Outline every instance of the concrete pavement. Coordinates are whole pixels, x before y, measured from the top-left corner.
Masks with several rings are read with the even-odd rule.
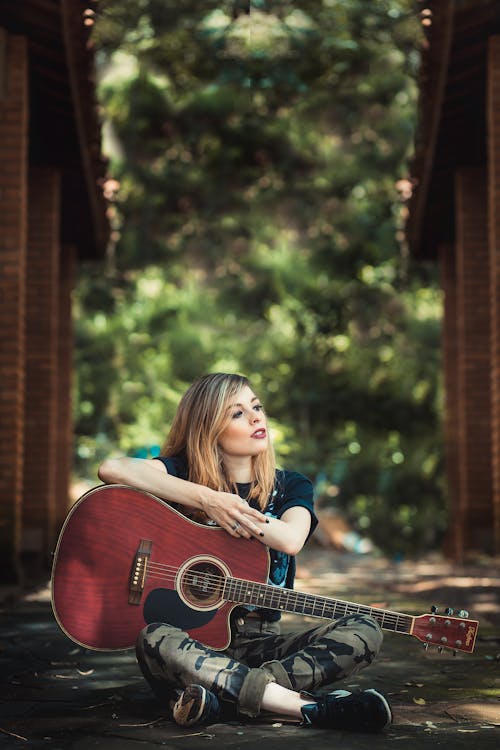
[[[322,750],[333,746],[363,750],[394,746],[402,748],[444,748],[486,750],[500,747],[500,572],[497,560],[481,560],[465,567],[455,568],[437,557],[418,562],[392,563],[380,557],[348,555],[312,546],[299,557],[298,589],[412,614],[428,612],[431,603],[469,609],[473,618],[480,620],[479,636],[474,654],[426,653],[415,638],[388,632],[381,654],[371,668],[338,686],[349,689],[375,687],[388,694],[394,710],[394,724],[383,736],[305,729],[278,717],[216,725],[195,729],[181,729],[167,719],[165,710],[151,694],[138,670],[132,652],[107,653],[86,651],[74,645],[59,629],[52,616],[48,586],[10,602],[5,596],[0,618],[0,748],[48,748],[56,750],[141,750],[159,747],[201,749],[210,744],[248,750],[271,746],[276,750],[309,750],[312,745]],[[290,629],[306,626],[318,620],[286,616],[283,623]]]

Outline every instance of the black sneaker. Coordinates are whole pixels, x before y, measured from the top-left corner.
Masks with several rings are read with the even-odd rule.
[[[388,702],[385,697],[374,689],[353,693],[343,690],[338,690],[319,696],[311,696],[316,701],[302,706],[303,726],[311,726],[321,728],[341,729],[368,732],[381,732],[389,726],[392,720],[392,713]],[[310,697],[305,692],[302,697]]]
[[[173,718],[178,725],[186,727],[214,723],[220,718],[221,712],[221,708],[218,700],[214,693],[206,689],[200,685],[194,684],[186,687],[180,695],[174,705],[172,710]]]

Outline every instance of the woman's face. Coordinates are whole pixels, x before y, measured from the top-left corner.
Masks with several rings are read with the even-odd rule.
[[[267,449],[269,439],[265,414],[259,399],[249,387],[245,384],[228,407],[228,414],[231,420],[219,437],[218,443],[223,452],[227,455],[240,457],[247,456],[251,457],[263,452]]]

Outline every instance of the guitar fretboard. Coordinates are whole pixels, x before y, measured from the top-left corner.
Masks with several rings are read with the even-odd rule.
[[[305,593],[292,589],[281,588],[269,584],[265,584],[234,578],[226,578],[223,595],[225,599],[230,601],[279,611],[335,620],[345,616],[360,613],[372,616],[383,629],[402,633],[410,633],[413,620],[412,616],[337,599]]]

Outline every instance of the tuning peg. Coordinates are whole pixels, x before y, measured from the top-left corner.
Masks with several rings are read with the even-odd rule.
[[[442,646],[438,646],[437,651],[438,649],[438,653],[442,653],[443,652],[443,648]]]
[[[427,652],[429,647],[429,644],[428,643],[424,643],[423,646],[425,652]]]
[[[460,618],[467,619],[469,616],[469,612],[466,610],[461,609],[460,611],[459,609],[458,615]]]
[[[454,612],[453,608],[447,607],[445,610],[445,614],[448,616],[452,616],[454,613]]]
[[[432,605],[430,609],[433,614],[437,614],[439,610],[437,606],[436,605]]]
[[[457,650],[453,650],[452,653],[452,654],[455,658],[457,655]]]

